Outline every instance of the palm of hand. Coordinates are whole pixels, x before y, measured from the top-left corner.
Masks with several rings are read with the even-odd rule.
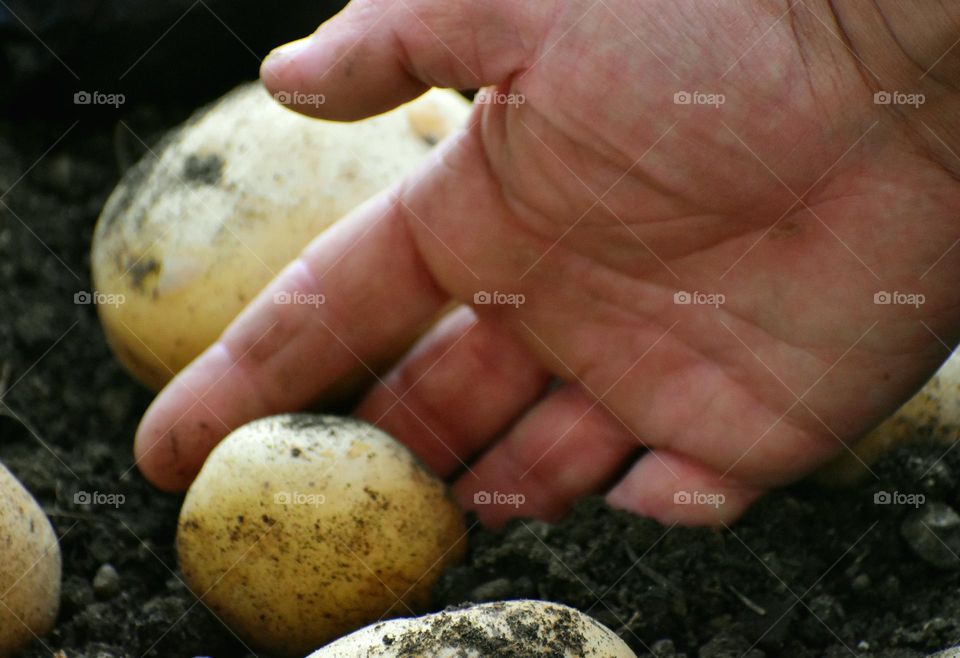
[[[609,14],[584,19],[537,64],[501,90],[502,98],[524,98],[524,104],[484,107],[468,142],[489,162],[490,179],[473,182],[479,195],[503,189],[507,209],[471,223],[442,209],[458,202],[446,197],[415,211],[418,216],[443,218],[427,232],[414,221],[428,259],[433,252],[441,282],[465,300],[478,283],[463,264],[481,275],[481,288],[521,292],[526,303],[518,307],[479,307],[481,321],[499,323],[536,353],[553,374],[581,389],[608,418],[612,434],[625,434],[659,454],[642,456],[643,466],[617,497],[622,503],[649,479],[689,490],[692,470],[706,489],[761,488],[800,477],[877,421],[945,358],[959,294],[948,285],[951,262],[938,262],[956,236],[957,187],[936,162],[912,154],[909,140],[854,73],[810,69],[787,28],[768,35],[766,48],[785,54],[775,63],[746,58],[722,81],[716,80],[738,56],[734,49],[683,76],[703,85],[697,101],[725,91],[722,105],[678,105],[692,95],[628,28],[602,24],[618,21]],[[565,467],[554,459],[518,452],[546,480]],[[923,295],[924,306],[875,304],[875,296],[896,292]],[[757,86],[760,65],[792,73]],[[618,34],[617,47],[589,52],[598,35]],[[830,99],[831,90],[845,74],[845,97]],[[648,495],[642,509],[670,517]],[[438,237],[462,258],[462,264],[435,243]],[[622,81],[642,79],[649,82],[639,87]],[[617,66],[631,60],[636,71]]]

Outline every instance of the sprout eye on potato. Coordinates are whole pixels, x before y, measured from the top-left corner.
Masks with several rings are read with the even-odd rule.
[[[11,655],[37,636],[43,635],[52,628],[58,611],[61,580],[61,555],[56,535],[38,503],[6,467],[0,464],[0,545],[2,549],[0,567],[0,656]]]
[[[244,84],[192,118],[126,174],[108,200],[96,225],[91,258],[93,282],[97,292],[121,302],[97,306],[111,348],[130,373],[155,391],[214,341],[246,304],[318,234],[373,195],[412,172],[438,141],[464,124],[471,104],[454,91],[434,89],[408,104],[380,116],[353,123],[335,123],[307,118],[279,106],[258,83]]]
[[[278,653],[299,656],[339,636],[385,616],[411,614],[428,606],[430,589],[444,568],[462,558],[465,547],[462,513],[448,495],[444,483],[428,472],[404,446],[373,426],[352,419],[306,414],[287,414],[254,421],[234,431],[215,448],[187,493],[178,523],[177,552],[187,584],[225,623],[250,643]]]
[[[371,625],[314,652],[308,658],[402,658],[412,656],[419,658],[539,658],[546,656],[560,658],[637,658],[634,654],[614,632],[577,610],[555,603],[533,600],[518,600],[483,604],[414,618],[396,619]]]

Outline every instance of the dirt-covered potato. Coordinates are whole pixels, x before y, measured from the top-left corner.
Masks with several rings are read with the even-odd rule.
[[[0,656],[11,655],[35,637],[45,634],[52,628],[58,612],[61,581],[61,556],[58,541],[49,521],[34,498],[4,466],[0,464],[0,553],[0,602]]]
[[[541,658],[545,656],[569,658],[636,658],[634,654],[615,633],[590,617],[572,608],[551,602],[532,600],[518,600],[483,604],[419,617],[396,619],[369,626],[316,651],[308,658],[398,658],[412,656],[419,658],[484,658],[507,655],[517,658]]]
[[[427,471],[406,448],[373,426],[352,419],[308,414],[288,414],[256,420],[234,431],[214,449],[187,494],[179,520],[177,547],[181,568],[189,586],[230,627],[253,644],[278,653],[301,656],[335,638],[385,616],[408,614],[428,606],[430,589],[444,567],[462,558],[465,547],[462,513],[448,495],[444,483]]]
[[[97,305],[110,344],[121,362],[143,383],[157,390],[219,336],[228,323],[311,239],[362,202],[412,171],[441,139],[465,123],[471,105],[454,91],[432,90],[420,98],[391,112],[356,123],[335,123],[308,118],[283,108],[256,82],[239,87],[193,117],[125,175],[105,205],[95,230],[91,259],[96,298],[114,301]]]
[[[845,451],[841,456],[818,474],[818,480],[830,484],[851,484],[868,474],[865,465],[873,463],[881,455],[900,443],[917,439],[932,439],[945,442],[953,442],[960,439],[960,352],[954,352],[923,388],[892,415],[851,447],[853,454]]]

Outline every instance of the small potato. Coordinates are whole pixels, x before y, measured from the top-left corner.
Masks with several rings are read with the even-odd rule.
[[[851,447],[853,454],[846,452],[818,473],[818,480],[828,484],[852,484],[864,477],[868,472],[863,463],[870,464],[897,445],[906,441],[927,438],[945,442],[954,442],[960,438],[960,352],[954,352],[923,388],[887,419]]]
[[[257,82],[243,85],[196,114],[125,175],[105,205],[95,229],[91,261],[98,313],[113,351],[132,374],[155,391],[213,342],[247,303],[316,236],[361,203],[409,173],[424,160],[437,142],[466,123],[471,104],[453,90],[431,90],[417,100],[380,116],[353,123],[337,123],[308,118],[281,107]]]
[[[58,611],[61,582],[61,555],[57,538],[50,523],[36,501],[7,468],[0,464],[0,542],[2,558],[0,565],[0,656],[11,655],[35,637],[46,633],[53,627]]]
[[[497,656],[509,656],[513,658],[541,658],[545,656],[560,658],[637,658],[634,654],[614,632],[585,614],[563,605],[538,600],[518,600],[483,604],[419,617],[396,619],[368,626],[313,653],[307,658],[398,658],[412,656],[419,658],[487,658]]]
[[[446,566],[461,559],[466,546],[462,513],[448,495],[444,483],[428,472],[404,446],[373,426],[353,419],[307,414],[288,414],[256,420],[234,431],[215,448],[187,493],[179,519],[177,546],[180,565],[188,585],[233,630],[253,644],[273,652],[299,656],[339,636],[385,616],[395,616],[426,608],[434,581]]]

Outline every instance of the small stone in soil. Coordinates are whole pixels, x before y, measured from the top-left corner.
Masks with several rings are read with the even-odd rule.
[[[108,563],[104,563],[98,570],[93,580],[93,588],[95,593],[102,598],[111,598],[117,594],[120,589],[120,576],[114,567]]]
[[[949,505],[934,501],[908,515],[901,525],[901,533],[913,552],[930,565],[943,569],[960,569],[960,515]]]

